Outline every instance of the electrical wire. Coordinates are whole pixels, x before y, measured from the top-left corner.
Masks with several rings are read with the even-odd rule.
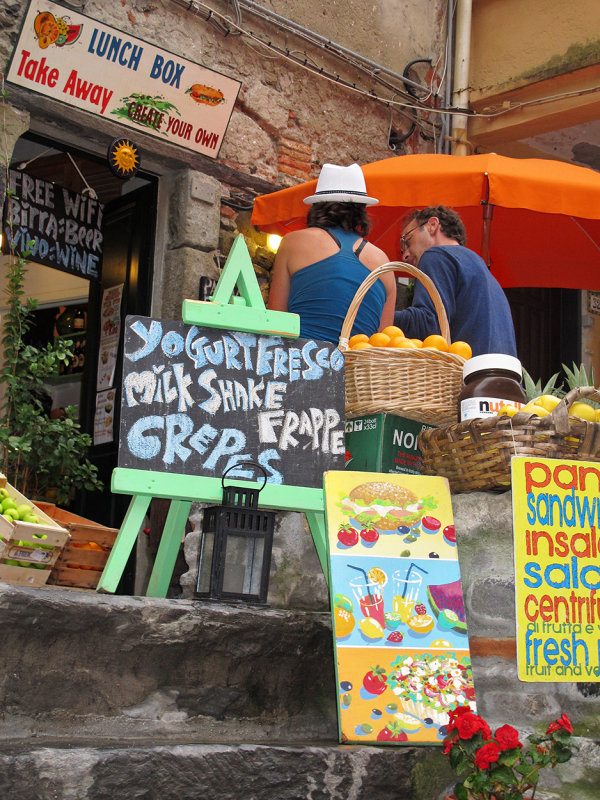
[[[309,72],[357,94],[390,107],[426,112],[430,114],[467,116],[471,118],[483,118],[492,119],[528,106],[537,105],[565,98],[600,92],[600,85],[581,90],[576,90],[516,103],[495,111],[486,112],[450,106],[441,106],[435,107],[411,100],[397,100],[382,96],[373,90],[362,89],[344,79],[338,74],[329,73],[322,67],[318,68],[308,63],[308,55],[302,59],[293,55],[293,51],[281,48],[271,41],[265,41],[258,35],[234,22],[228,17],[208,7],[200,0],[190,0],[183,4],[197,12],[203,7],[208,14],[204,20],[208,22],[214,17],[224,20],[227,26],[232,27],[261,46],[277,53],[280,57],[293,63]],[[405,96],[404,92],[383,79],[378,73],[390,71],[376,65],[371,69],[366,69],[364,65],[351,58],[345,57],[345,61],[365,73],[397,94]],[[340,57],[339,47],[330,42],[331,47],[326,47],[319,42],[313,41],[316,45]],[[246,0],[235,0],[242,5],[247,6],[249,10],[255,11],[255,5]],[[290,25],[286,26],[282,24],[281,28],[297,35],[298,31]],[[420,119],[418,125],[432,124]],[[229,35],[232,31],[225,29],[224,35]],[[279,20],[287,21],[273,14]],[[427,88],[417,84],[420,89]],[[304,36],[309,42],[311,37]]]

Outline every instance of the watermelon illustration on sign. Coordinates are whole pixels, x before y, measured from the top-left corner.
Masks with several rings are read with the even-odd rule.
[[[463,597],[460,579],[450,583],[441,585],[429,585],[427,588],[428,597],[432,611],[437,616],[440,627],[448,629],[454,628],[461,631],[466,631],[466,617]]]

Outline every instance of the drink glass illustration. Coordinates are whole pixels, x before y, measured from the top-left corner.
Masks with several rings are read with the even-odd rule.
[[[384,603],[380,584],[363,577],[357,577],[350,580],[349,584],[358,603],[364,617],[370,617],[376,620],[380,624],[382,628],[385,628],[384,608]]]
[[[406,623],[413,614],[415,605],[418,601],[422,582],[422,577],[419,573],[413,572],[408,574],[402,571],[396,571],[392,574],[393,586],[393,610],[400,615],[402,622]]]

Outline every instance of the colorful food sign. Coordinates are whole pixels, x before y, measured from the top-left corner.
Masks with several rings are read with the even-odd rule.
[[[19,171],[10,169],[8,173],[8,194],[3,223],[5,239],[2,246],[5,252],[14,251],[18,254],[26,252],[30,261],[48,266],[86,279],[100,281],[103,250],[102,222],[104,205],[90,195],[73,192],[66,188]]]
[[[326,511],[331,573],[331,590],[339,709],[340,741],[421,744],[442,744],[450,710],[460,704],[475,704],[466,622],[448,482],[444,478],[360,472],[327,472],[325,476]]]
[[[258,462],[267,474],[269,483],[320,488],[324,470],[344,466],[344,356],[330,343],[199,327],[174,321],[131,316],[126,321],[122,393],[119,467],[202,476],[220,477],[227,468],[239,463],[240,467],[230,472],[229,477],[257,479],[252,468],[244,468],[243,461]]]
[[[563,681],[600,681],[600,490],[600,463],[571,460],[517,457],[512,460],[518,674],[520,680],[532,682]]]
[[[7,76],[10,82],[81,109],[213,158],[217,157],[241,84],[232,79],[52,2],[44,2],[42,8],[37,2],[29,6]]]

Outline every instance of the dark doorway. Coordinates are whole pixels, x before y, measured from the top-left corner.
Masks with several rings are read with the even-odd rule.
[[[64,144],[28,133],[18,140],[10,166],[79,193],[92,190],[104,205],[103,232],[104,236],[102,278],[101,284],[80,280],[76,301],[71,295],[56,297],[47,307],[42,303],[38,316],[48,315],[48,337],[52,338],[52,324],[60,306],[84,308],[87,316],[86,345],[84,358],[85,368],[73,376],[73,391],[66,404],[78,405],[81,427],[93,437],[97,384],[98,349],[100,339],[100,305],[105,288],[123,283],[123,294],[120,312],[122,322],[129,313],[148,315],[150,311],[153,267],[154,233],[156,225],[157,178],[141,172],[126,182],[115,176],[109,168],[106,159],[83,152]],[[122,354],[122,323],[113,381],[115,413],[112,428],[113,440],[91,448],[87,456],[98,468],[105,487],[102,493],[78,492],[69,506],[71,510],[96,522],[116,528],[120,527],[130,497],[112,495],[110,488],[112,470],[117,464],[119,429],[119,388]],[[58,284],[61,272],[34,264],[31,268],[54,273]],[[36,296],[34,285],[31,296]]]
[[[504,289],[511,307],[515,329],[518,355],[524,367],[534,380],[541,379],[542,387],[555,372],[560,372],[563,363],[570,367],[574,361],[578,365],[581,361],[580,330],[581,317],[580,308],[580,291],[576,290],[525,287]]]
[[[105,486],[103,493],[82,492],[77,499],[78,512],[84,516],[111,527],[120,527],[130,499],[128,496],[113,494],[110,489],[112,471],[117,465],[120,417],[120,377],[122,369],[124,320],[128,314],[149,315],[151,301],[153,237],[156,215],[156,191],[152,184],[106,204],[103,229],[104,237],[104,253],[101,282],[91,285],[89,299],[88,340],[90,371],[82,391],[81,420],[83,429],[93,437],[96,408],[98,364],[101,356],[101,313],[103,293],[113,287],[123,286],[121,305],[121,325],[116,354],[116,362],[112,387],[112,421],[113,441],[92,446],[88,454],[90,461],[98,467],[99,475]]]

